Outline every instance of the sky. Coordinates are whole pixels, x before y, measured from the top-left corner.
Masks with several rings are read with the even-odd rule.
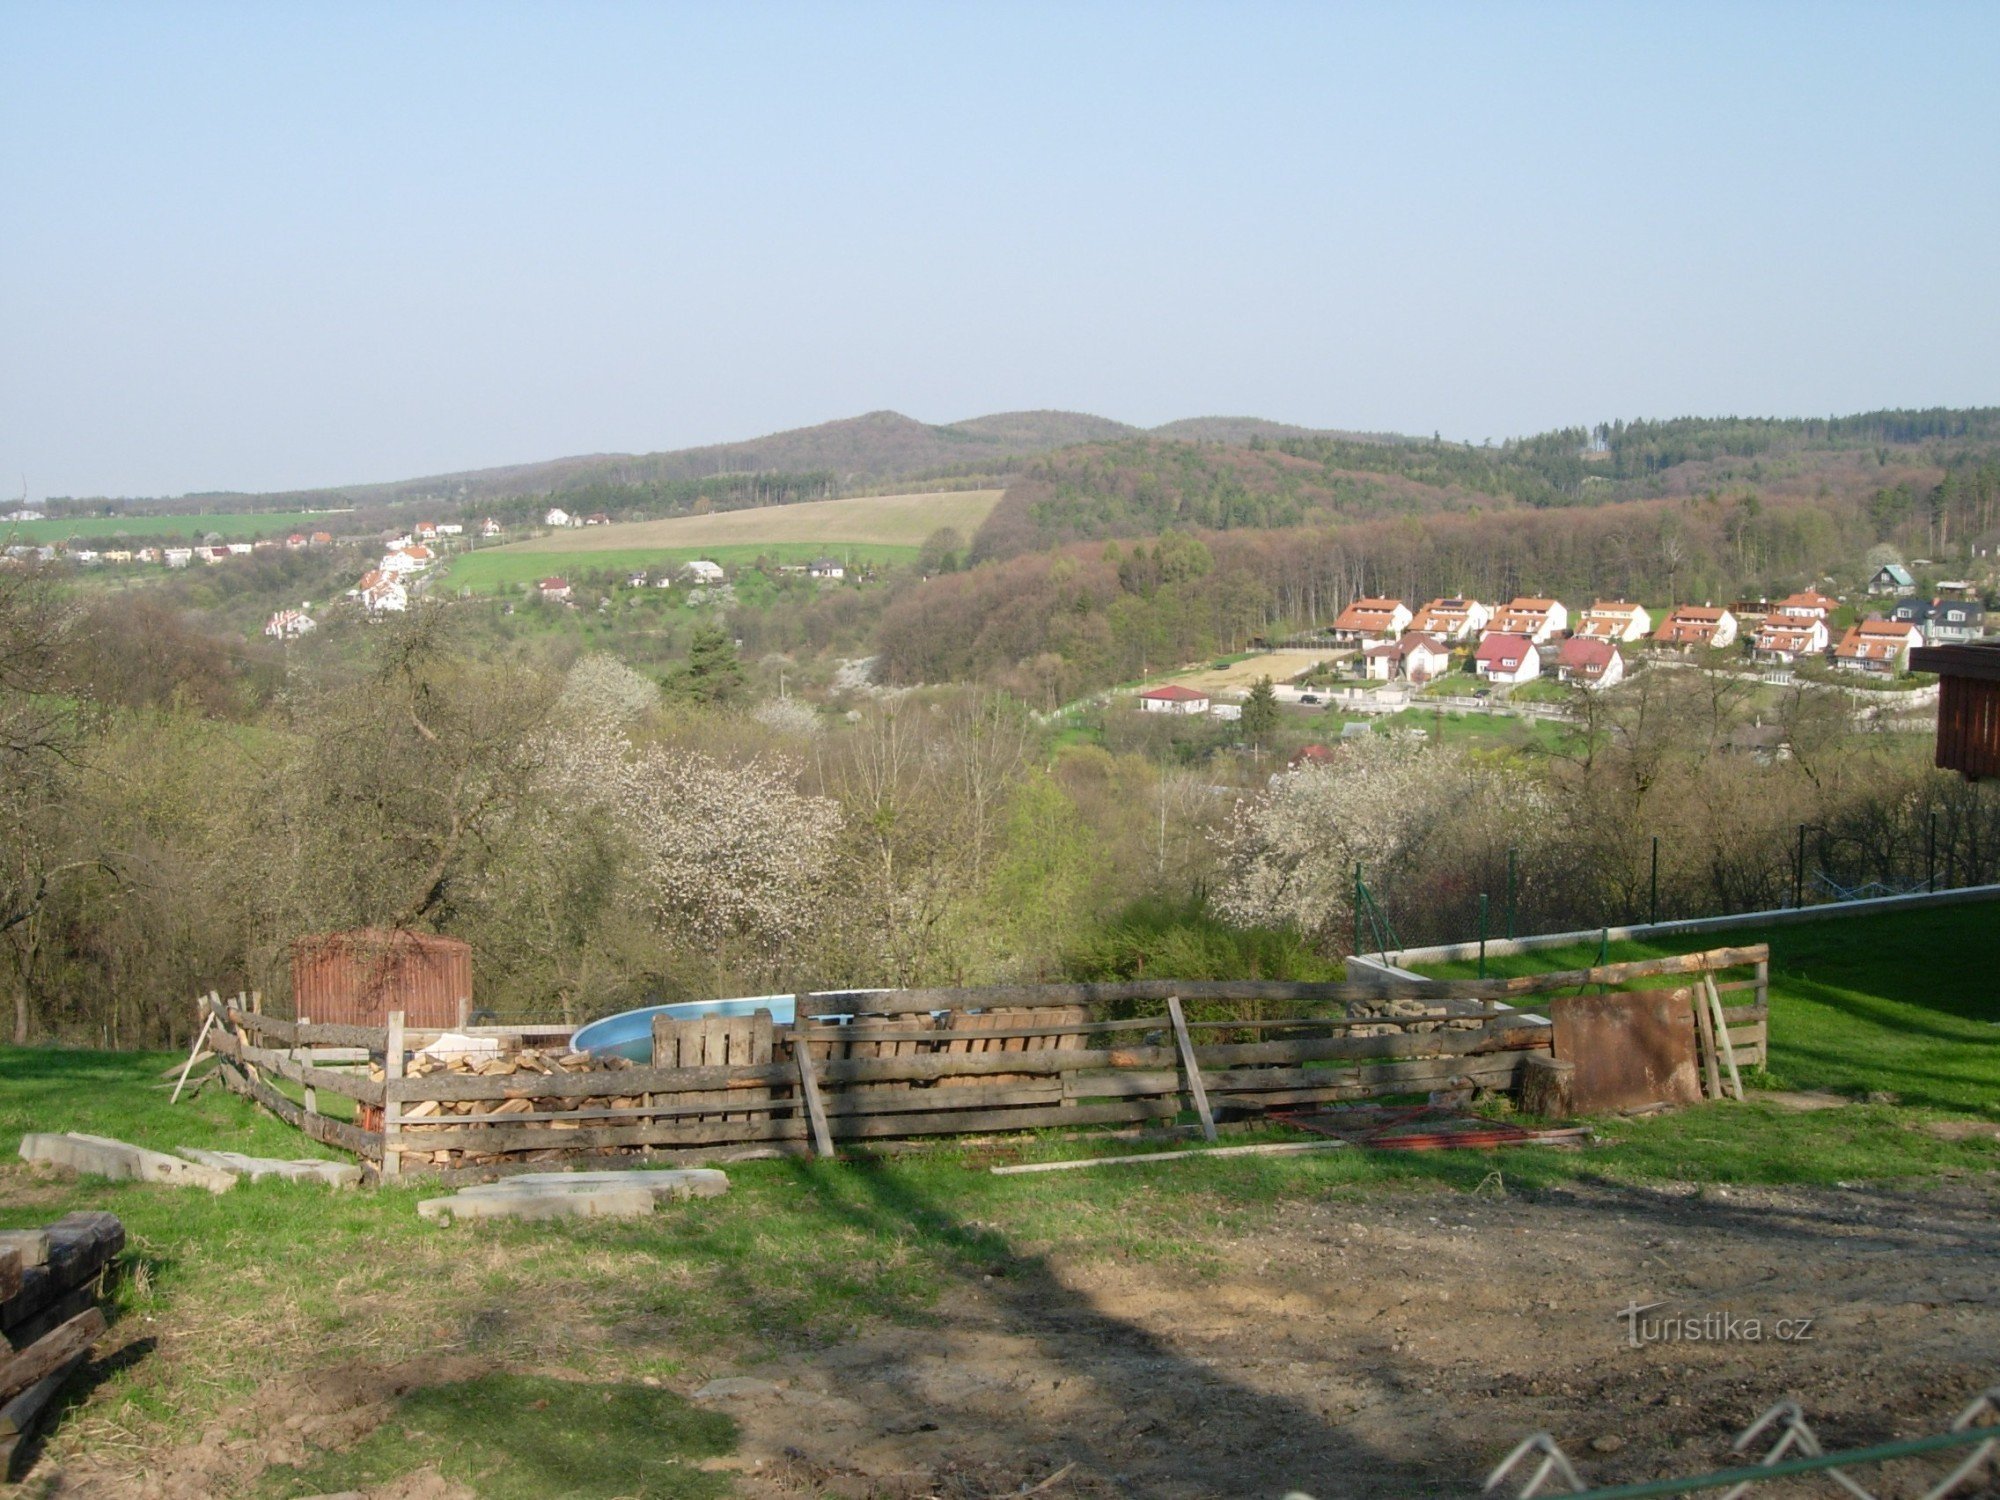
[[[2000,403],[2000,5],[1804,4],[818,4],[0,3],[0,498],[256,491],[387,480],[591,452],[672,450],[890,408],[932,423],[1030,407],[1081,410],[1144,425],[1214,413],[1483,441],[1626,416],[1826,414],[1889,407]]]

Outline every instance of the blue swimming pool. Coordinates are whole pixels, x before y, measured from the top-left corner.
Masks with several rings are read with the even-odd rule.
[[[599,1019],[579,1028],[570,1041],[574,1050],[599,1054],[616,1054],[640,1063],[651,1063],[653,1019],[658,1015],[677,1019],[692,1019],[709,1016],[748,1016],[762,1009],[770,1012],[774,1023],[785,1024],[795,1021],[797,997],[791,994],[771,995],[670,1003],[636,1009]],[[854,994],[882,992],[878,991],[827,992],[843,999]],[[839,1020],[848,1012],[843,1008],[826,1013]]]

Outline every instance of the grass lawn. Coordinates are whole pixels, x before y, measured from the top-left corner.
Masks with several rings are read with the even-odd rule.
[[[63,518],[31,522],[0,522],[0,540],[45,545],[75,538],[95,538],[111,546],[119,536],[140,540],[198,540],[212,533],[231,541],[286,536],[293,532],[340,531],[348,517],[339,513],[313,512],[251,513]]]
[[[1432,742],[1463,746],[1471,749],[1552,752],[1561,747],[1575,732],[1563,723],[1531,719],[1502,712],[1490,713],[1439,712],[1436,708],[1418,707],[1401,710],[1377,721],[1390,727],[1420,729],[1433,738]]]
[[[1159,1170],[992,1177],[994,1162],[1103,1152],[1102,1143],[1048,1135],[855,1162],[770,1161],[732,1165],[727,1197],[671,1206],[648,1219],[438,1227],[417,1220],[418,1187],[341,1194],[273,1181],[223,1194],[48,1176],[0,1165],[0,1228],[42,1223],[71,1208],[108,1208],[126,1219],[135,1269],[117,1290],[118,1333],[157,1336],[160,1352],[112,1373],[54,1436],[50,1453],[190,1442],[215,1411],[255,1401],[266,1386],[298,1370],[447,1356],[484,1362],[478,1374],[414,1391],[370,1436],[262,1473],[261,1493],[291,1496],[359,1486],[430,1461],[452,1473],[456,1448],[477,1442],[491,1494],[535,1493],[534,1446],[487,1438],[525,1389],[464,1383],[502,1375],[555,1383],[527,1404],[548,1429],[606,1459],[570,1495],[704,1495],[711,1476],[696,1465],[728,1444],[727,1432],[663,1391],[849,1336],[871,1318],[925,1325],[955,1283],[1050,1258],[1164,1263],[1221,1272],[1228,1249],[1303,1205],[1388,1191],[1475,1192],[1497,1167],[1517,1195],[1581,1178],[1633,1183],[1823,1182],[1995,1169],[2000,1151],[1990,1140],[1945,1140],[1927,1127],[1948,1114],[1994,1117],[2000,1109],[2000,1010],[1990,976],[2000,971],[2000,910],[1990,904],[1829,922],[1659,946],[1623,945],[1616,957],[1763,940],[1773,943],[1773,1074],[1784,1086],[1899,1097],[1798,1115],[1759,1101],[1600,1124],[1606,1144],[1585,1152],[1329,1152],[1305,1157],[1186,1161]],[[186,1144],[286,1155],[320,1154],[301,1137],[215,1089],[171,1109],[155,1087],[166,1056],[0,1048],[0,1156],[11,1159],[22,1131],[80,1129],[167,1149]],[[640,1409],[657,1434],[641,1473],[614,1440]],[[1499,961],[1504,970],[1582,965],[1595,950]]]
[[[575,580],[602,571],[615,573],[620,579],[636,569],[679,565],[702,557],[733,569],[767,558],[787,563],[805,563],[831,553],[854,565],[899,566],[916,562],[920,548],[914,545],[795,542],[761,542],[681,547],[636,547],[557,553],[536,549],[532,546],[485,548],[451,558],[435,586],[451,590],[468,587],[476,593],[490,593],[506,587],[525,587],[553,574]]]

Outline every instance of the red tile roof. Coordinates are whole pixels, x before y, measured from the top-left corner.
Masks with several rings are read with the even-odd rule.
[[[1139,696],[1143,699],[1177,702],[1206,701],[1210,695],[1176,684],[1171,684],[1143,692]]]

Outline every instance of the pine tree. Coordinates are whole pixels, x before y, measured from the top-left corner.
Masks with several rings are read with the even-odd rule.
[[[1272,679],[1268,675],[1259,679],[1253,686],[1243,708],[1240,722],[1245,737],[1256,742],[1263,742],[1276,730],[1279,720],[1279,710]]]

